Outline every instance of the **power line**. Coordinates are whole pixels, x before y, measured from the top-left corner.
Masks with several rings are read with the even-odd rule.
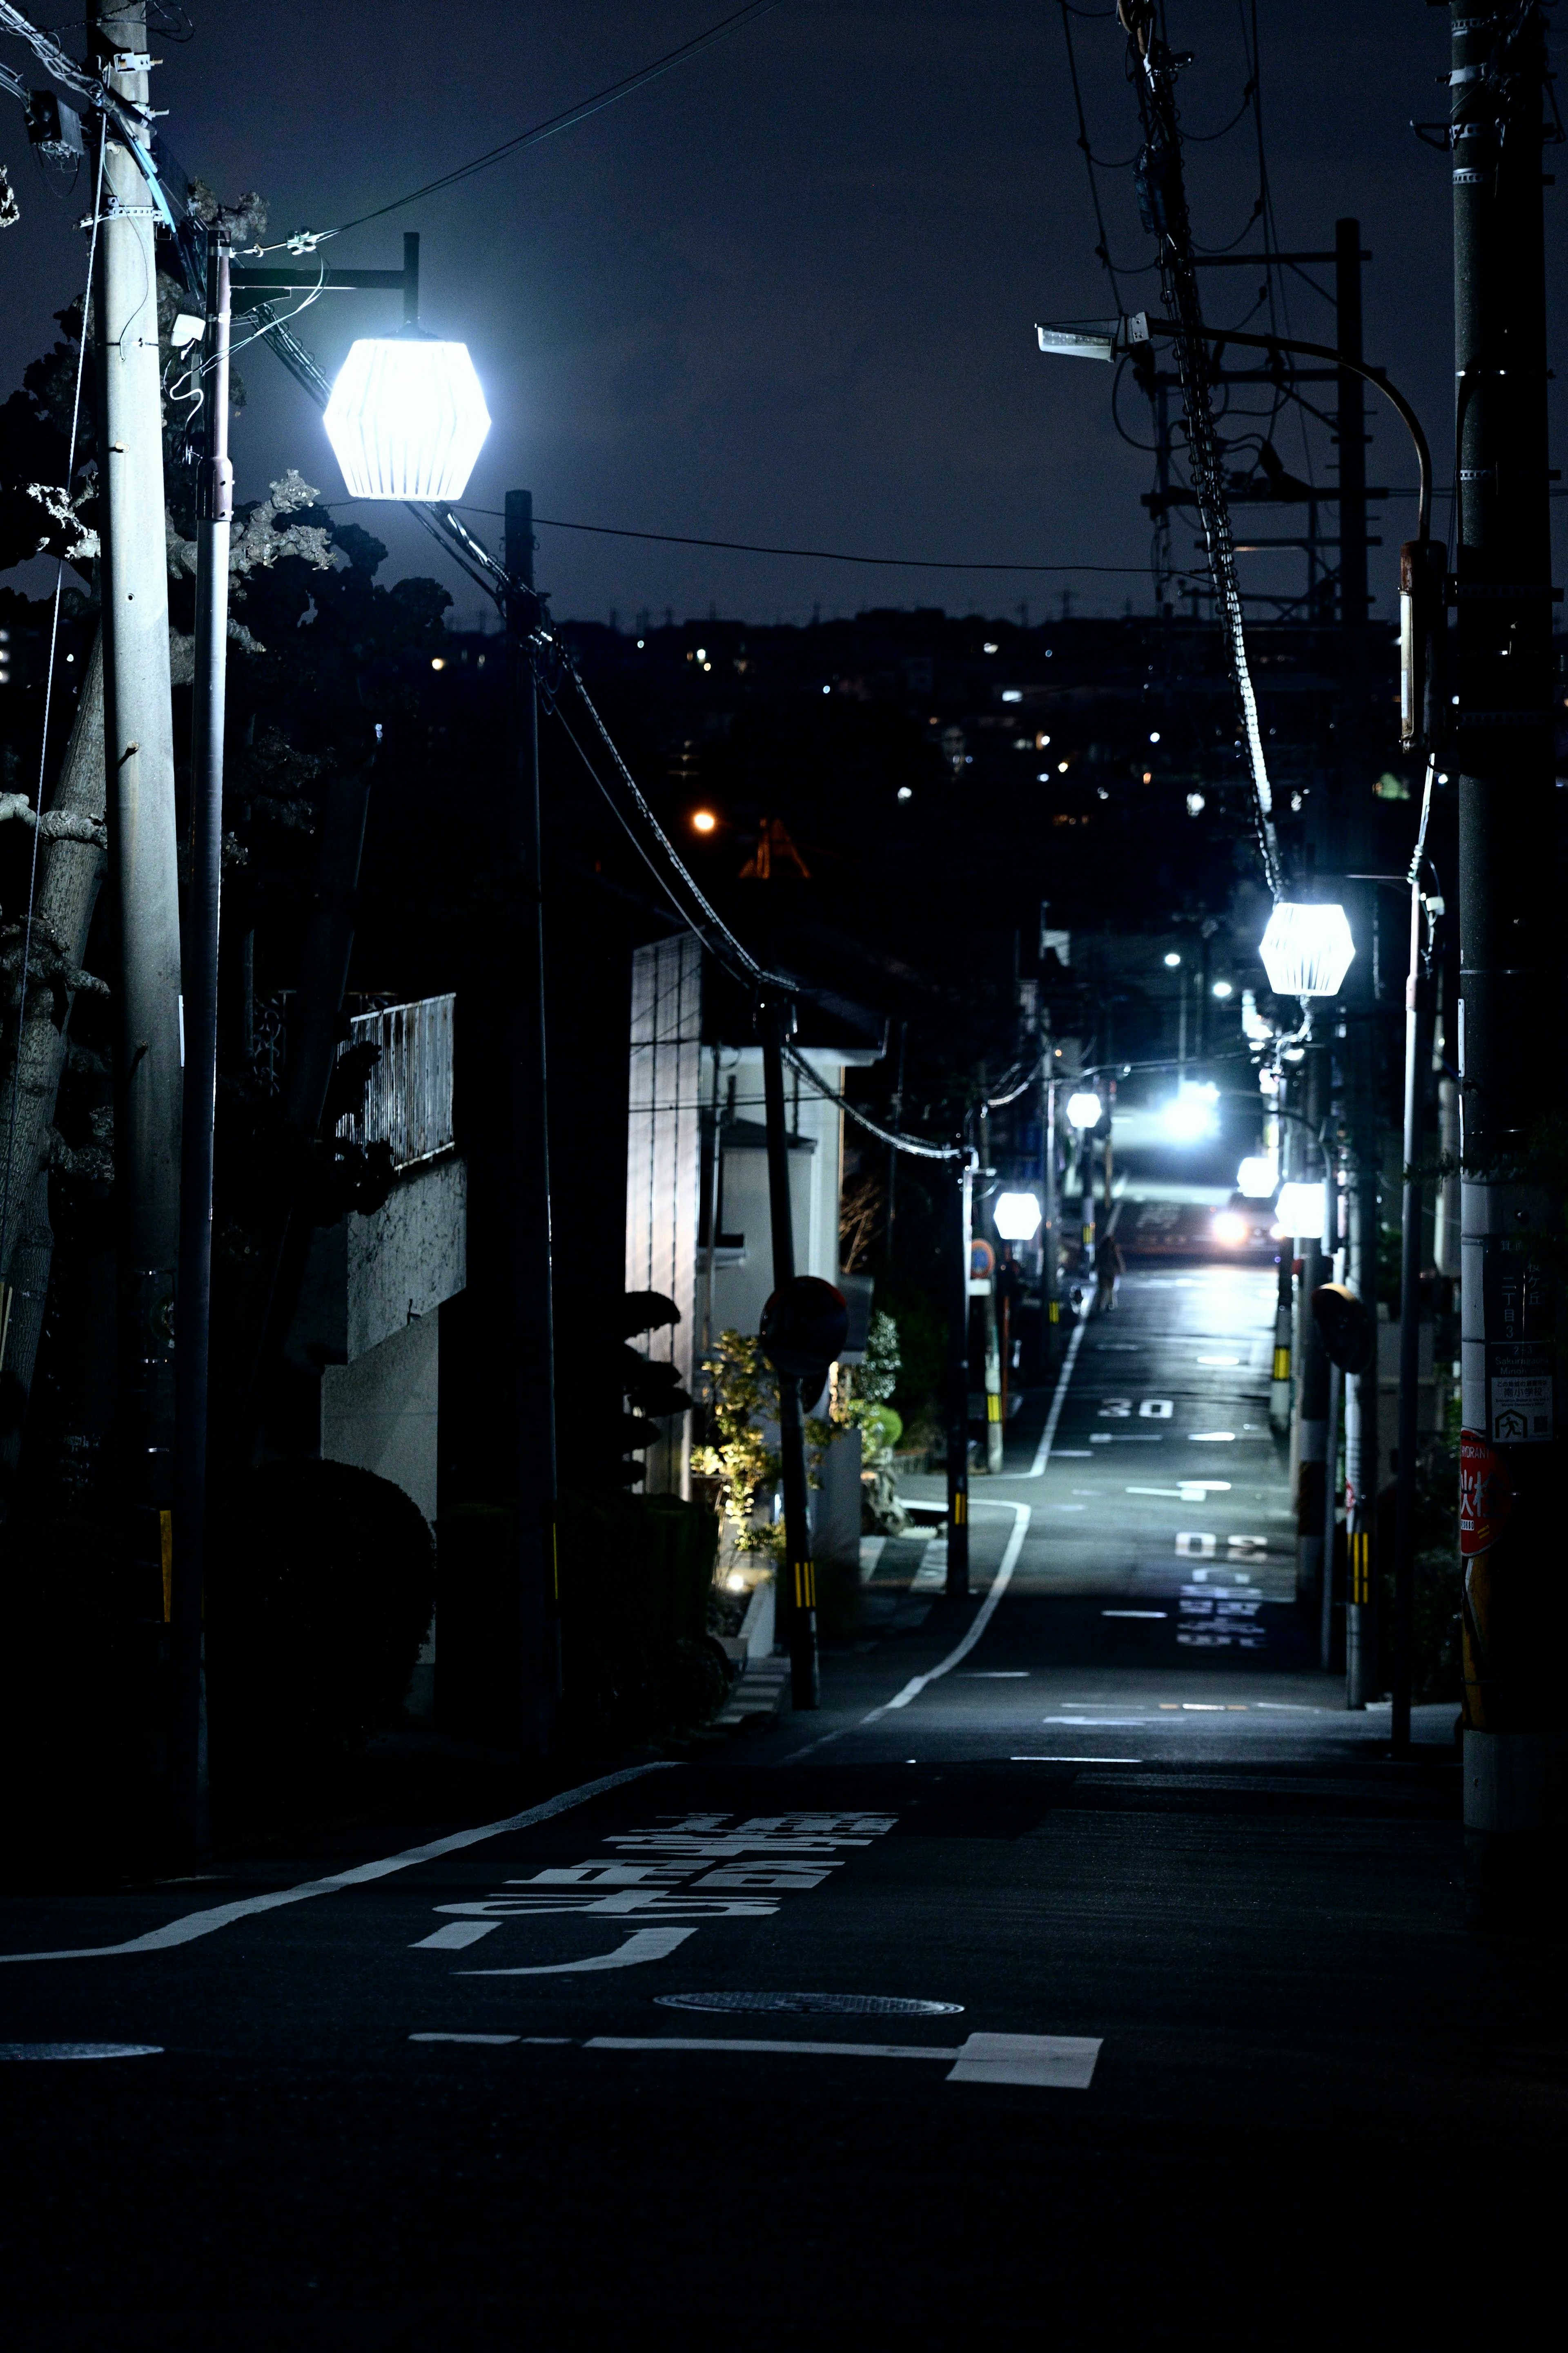
[[[748,543],[598,525],[534,515],[535,525],[589,533],[664,543],[793,558],[891,568],[1026,574],[1070,573],[1142,574],[1146,566],[1076,563],[1033,563],[913,558]],[[502,520],[502,511],[466,506],[463,510]]]
[[[313,242],[338,236],[457,185],[511,155],[543,142],[635,92],[660,76],[752,24],[782,4],[782,0],[748,0],[748,4],[670,51],[584,100],[533,126],[454,169],[330,231],[312,234]]]

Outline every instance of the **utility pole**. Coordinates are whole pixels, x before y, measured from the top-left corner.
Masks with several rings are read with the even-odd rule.
[[[1058,1269],[1059,1210],[1057,1157],[1057,1082],[1048,1076],[1042,1082],[1042,1168],[1044,1216],[1042,1236],[1042,1306],[1045,1323],[1043,1360],[1047,1372],[1052,1365],[1052,1349],[1059,1319]]]
[[[1551,1762],[1563,1728],[1562,1521],[1563,1472],[1552,1397],[1557,1272],[1544,1253],[1562,1206],[1529,1176],[1537,1155],[1531,1129],[1541,1113],[1540,1008],[1552,1000],[1555,871],[1543,849],[1554,832],[1542,142],[1548,69],[1542,8],[1479,15],[1455,4],[1451,25],[1457,418],[1457,704],[1449,766],[1458,771],[1460,976],[1462,1384],[1461,1550],[1467,1555],[1463,1616],[1466,1869],[1468,1914],[1477,1926],[1540,1919],[1556,1901],[1564,1799]]]
[[[969,1558],[968,1489],[969,1317],[969,1278],[973,1155],[966,1153],[955,1172],[952,1198],[955,1229],[948,1244],[949,1287],[947,1454],[948,1552],[945,1591],[947,1598],[963,1599],[968,1593]]]
[[[1330,1376],[1329,1359],[1310,1303],[1313,1294],[1331,1275],[1323,1252],[1332,1250],[1332,1238],[1325,1226],[1323,1240],[1301,1236],[1298,1363],[1299,1377],[1295,1496],[1298,1523],[1297,1592],[1299,1604],[1309,1608],[1320,1599],[1324,1580],[1331,1577],[1332,1558],[1324,1558],[1324,1490],[1333,1472],[1327,1457]],[[1326,1115],[1328,1048],[1321,1043],[1308,1046],[1301,1065],[1305,1117],[1310,1132],[1320,1134]]]
[[[114,931],[114,1082],[119,1385],[117,1485],[128,1515],[131,1555],[147,1612],[170,1621],[174,1388],[174,1291],[178,1250],[181,1089],[181,966],[155,257],[152,210],[136,161],[107,121],[94,300],[105,665],[105,754],[110,892]],[[145,108],[149,100],[146,8],[95,0],[89,54],[115,95]]]
[[[508,491],[505,501],[504,564],[508,577],[507,620],[514,861],[519,884],[514,977],[517,1012],[510,1032],[511,1214],[510,1220],[513,1302],[521,1647],[519,1662],[521,1736],[525,1752],[542,1756],[551,1745],[560,1687],[553,1323],[537,699],[531,639],[540,612],[534,586],[532,501],[529,491]]]
[[[1396,1757],[1409,1752],[1411,1736],[1415,1532],[1415,1469],[1417,1444],[1424,1194],[1421,1163],[1425,1135],[1424,1113],[1433,1037],[1435,992],[1431,955],[1424,951],[1419,849],[1411,881],[1409,956],[1407,975],[1403,1142],[1402,1250],[1399,1342],[1398,1480],[1394,1571],[1394,1627],[1392,1701],[1392,1746]],[[1431,767],[1426,791],[1431,795]]]
[[[1371,1365],[1345,1377],[1343,1386],[1347,1562],[1346,1621],[1346,1705],[1360,1710],[1375,1693],[1375,1525],[1383,1461],[1378,1426],[1377,1258],[1379,1228],[1378,1024],[1373,929],[1377,920],[1376,884],[1364,881],[1361,892],[1363,951],[1352,967],[1345,993],[1345,1082],[1349,1160],[1347,1282],[1365,1306],[1372,1327]],[[1368,611],[1367,442],[1363,381],[1356,369],[1363,359],[1360,223],[1345,217],[1335,224],[1335,287],[1338,349],[1347,362],[1336,374],[1336,435],[1339,453],[1341,681],[1337,723],[1340,759],[1338,836],[1329,859],[1347,869],[1371,863],[1366,646]]]
[[[175,1396],[174,1505],[171,1597],[171,1692],[168,1767],[170,1845],[182,1860],[201,1859],[208,1843],[203,1612],[205,1547],[211,1271],[227,617],[233,475],[228,451],[230,307],[229,253],[216,232],[209,237],[206,302],[205,443],[198,489],[192,774],[192,862],[188,896]]]
[[[1345,1373],[1344,1387],[1345,1503],[1347,1553],[1346,1629],[1346,1706],[1361,1710],[1375,1694],[1376,1658],[1375,1523],[1381,1461],[1379,1429],[1379,1345],[1377,1311],[1378,1168],[1366,1149],[1377,1134],[1368,1077],[1374,1038],[1365,1017],[1349,1043],[1352,1153],[1348,1184],[1347,1283],[1366,1309],[1370,1330],[1370,1358],[1360,1369]]]
[[[796,1710],[815,1710],[820,1700],[816,1588],[800,1376],[781,1366],[777,1370],[780,1403],[780,1454],[784,1508],[785,1556],[777,1592],[783,1631],[791,1663],[792,1704]],[[785,999],[768,998],[758,1008],[763,1050],[773,1295],[782,1300],[796,1280],[783,1071],[783,1043],[794,1027],[794,1008]]]

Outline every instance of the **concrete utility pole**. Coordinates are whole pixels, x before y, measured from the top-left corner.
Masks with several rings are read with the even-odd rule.
[[[801,1377],[780,1366],[777,1372],[780,1401],[780,1455],[784,1509],[785,1551],[777,1596],[780,1627],[791,1662],[792,1705],[798,1710],[816,1709],[820,1699],[815,1564],[811,1532]],[[796,1281],[783,1070],[784,1041],[794,1027],[794,1009],[786,1000],[772,998],[758,1008],[763,1051],[773,1297],[782,1301]]]
[[[1332,1248],[1331,1235],[1326,1240],[1300,1237],[1302,1271],[1299,1286],[1297,1434],[1295,1451],[1295,1496],[1298,1523],[1297,1592],[1299,1603],[1309,1607],[1321,1599],[1323,1581],[1332,1576],[1332,1561],[1324,1557],[1325,1484],[1332,1477],[1332,1467],[1327,1461],[1330,1362],[1310,1303],[1313,1294],[1331,1275],[1324,1252]],[[1328,1048],[1316,1043],[1308,1047],[1300,1065],[1304,1114],[1310,1132],[1319,1134],[1326,1112]]]
[[[1042,1082],[1042,1311],[1045,1322],[1042,1359],[1047,1372],[1053,1365],[1052,1350],[1059,1318],[1058,1264],[1059,1213],[1057,1155],[1057,1082],[1047,1076]],[[1050,1051],[1047,1035],[1047,1052]]]
[[[176,1374],[175,1489],[171,1594],[171,1681],[168,1764],[168,1820],[171,1848],[184,1859],[200,1858],[208,1843],[203,1643],[203,1588],[205,1546],[210,1313],[226,648],[233,473],[228,453],[230,304],[228,252],[215,233],[209,239],[206,313],[205,450],[199,480],[192,774],[191,871],[188,899],[189,981],[185,1016]]]
[[[168,1622],[174,1408],[174,1319],[178,1235],[182,1069],[180,937],[153,213],[145,185],[131,153],[108,125],[94,293],[105,658],[105,751],[110,892],[114,924],[114,1084],[119,1357],[119,1490],[131,1513],[131,1543],[147,1607],[162,1590],[161,1616]],[[149,99],[146,10],[96,2],[89,31],[89,57],[115,94],[145,107]]]
[[[551,1746],[560,1687],[552,1269],[536,684],[529,639],[537,619],[531,493],[510,491],[505,498],[504,563],[510,586],[507,600],[510,726],[513,769],[512,845],[519,894],[515,960],[516,1008],[510,1040],[510,1167],[513,1187],[510,1224],[516,1409],[521,1737],[525,1751],[542,1756]]]
[[[1376,1693],[1375,1519],[1380,1471],[1378,1332],[1376,1300],[1379,1217],[1377,1166],[1366,1151],[1376,1136],[1375,1113],[1369,1098],[1373,1033],[1367,1018],[1351,1041],[1351,1131],[1355,1147],[1349,1172],[1346,1280],[1367,1311],[1371,1334],[1369,1361],[1344,1377],[1345,1495],[1347,1555],[1346,1630],[1346,1706],[1361,1710]]]
[[[1464,1172],[1461,1186],[1464,1610],[1464,1770],[1468,1904],[1478,1926],[1538,1918],[1560,1902],[1565,1711],[1562,1446],[1553,1409],[1557,1271],[1546,1253],[1562,1207],[1532,1176],[1539,1154],[1531,1129],[1551,1103],[1542,1088],[1541,1009],[1552,997],[1556,873],[1546,849],[1554,834],[1550,549],[1542,149],[1547,77],[1544,13],[1538,5],[1483,15],[1455,4],[1451,22],[1457,409],[1457,674],[1450,767],[1458,770],[1460,932],[1459,1055]]]
[[[1359,1710],[1375,1694],[1375,1523],[1383,1460],[1378,1431],[1377,1270],[1379,1222],[1378,1023],[1373,931],[1377,919],[1377,887],[1363,881],[1359,891],[1358,953],[1345,988],[1343,1058],[1349,1178],[1346,1281],[1365,1306],[1373,1329],[1371,1365],[1343,1378],[1347,1567],[1346,1619],[1346,1705]],[[1336,723],[1339,751],[1339,813],[1330,862],[1344,870],[1369,866],[1372,754],[1367,649],[1369,599],[1365,403],[1363,380],[1352,366],[1341,366],[1337,375],[1336,424],[1339,478],[1341,675]],[[1363,357],[1360,221],[1345,217],[1335,222],[1336,341],[1340,353],[1359,365]],[[1335,1237],[1326,1233],[1325,1247],[1331,1259]]]

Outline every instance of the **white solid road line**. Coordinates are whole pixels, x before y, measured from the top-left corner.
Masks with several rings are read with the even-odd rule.
[[[666,1759],[641,1764],[593,1780],[509,1818],[468,1830],[320,1879],[188,1914],[155,1930],[115,1945],[50,1951],[0,1954],[0,1962],[57,1961],[134,1955],[166,1950],[192,1942],[242,1919],[354,1886],[365,1884],[495,1837],[516,1831],[569,1810],[596,1796],[657,1770],[674,1768],[679,1760]]]
[[[1035,1458],[1029,1472],[1021,1475],[1032,1478],[1042,1477],[1048,1462],[1068,1383],[1086,1327],[1085,1323],[1079,1323],[1074,1328]]]
[[[585,2049],[629,2052],[680,2051],[774,2055],[841,2056],[939,2061],[948,2063],[946,2081],[1013,2084],[1044,2088],[1089,2089],[1101,2046],[1100,2038],[1019,2035],[976,2032],[957,2047],[892,2044],[799,2042],[724,2038],[591,2037]]]
[[[890,1700],[861,1719],[868,1724],[884,1714],[905,1707],[931,1683],[947,1674],[969,1655],[981,1640],[1013,1576],[1032,1514],[1029,1505],[982,1497],[992,1508],[1010,1508],[1015,1514],[1015,1526],[1007,1541],[998,1570],[968,1631],[952,1651],[933,1670],[914,1678]]]
[[[968,1656],[984,1635],[1014,1573],[1031,1516],[1031,1506],[1002,1499],[971,1496],[972,1507],[1009,1508],[1016,1514],[1015,1524],[996,1575],[967,1633],[952,1652],[929,1672],[913,1678],[895,1696],[860,1719],[861,1726],[910,1704],[930,1683],[944,1676]],[[1042,1475],[1049,1459],[1071,1375],[1086,1326],[1080,1323],[1074,1327],[1034,1462],[1029,1472],[1013,1475],[1032,1478]],[[843,1736],[858,1726],[839,1726],[790,1752],[781,1762],[793,1763]]]

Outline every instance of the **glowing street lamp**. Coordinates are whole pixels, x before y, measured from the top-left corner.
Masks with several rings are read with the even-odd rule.
[[[414,333],[383,338],[361,338],[352,345],[325,410],[324,425],[350,495],[355,499],[432,502],[460,499],[491,422],[467,345]]]
[[[1036,1193],[1006,1191],[998,1195],[993,1212],[995,1229],[1002,1240],[1008,1242],[1026,1242],[1032,1240],[1041,1225],[1042,1212],[1040,1204]]]
[[[1094,1091],[1077,1091],[1069,1096],[1066,1108],[1068,1120],[1072,1126],[1081,1131],[1095,1128],[1100,1119],[1102,1107],[1100,1096]]]
[[[1356,951],[1343,906],[1282,902],[1274,906],[1258,951],[1271,987],[1278,996],[1335,996],[1342,986]]]
[[[1273,1196],[1277,1181],[1277,1172],[1273,1156],[1268,1154],[1246,1156],[1239,1164],[1237,1190],[1247,1198],[1265,1199]]]
[[[1321,1240],[1324,1233],[1325,1188],[1321,1180],[1310,1183],[1289,1182],[1281,1186],[1276,1208],[1276,1225],[1274,1229],[1277,1236]]]

